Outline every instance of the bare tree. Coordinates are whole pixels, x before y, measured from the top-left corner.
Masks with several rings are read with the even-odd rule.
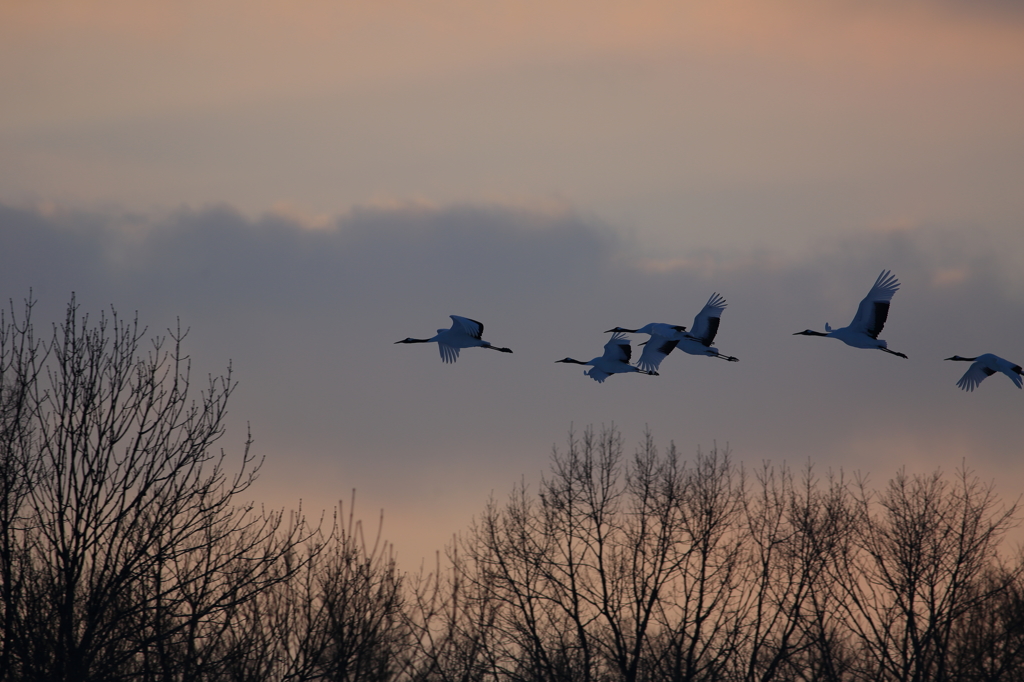
[[[513,679],[587,681],[597,679],[599,668],[611,652],[598,632],[609,625],[604,615],[613,607],[613,585],[621,558],[611,538],[621,531],[614,525],[619,497],[618,465],[622,444],[617,432],[609,431],[596,436],[589,429],[580,441],[571,433],[567,454],[554,453],[552,479],[543,481],[539,502],[522,485],[516,488],[503,508],[492,502],[462,542],[462,553],[477,571],[469,577],[475,590],[483,591],[493,603],[496,652],[491,656],[500,673]]]
[[[982,484],[966,470],[961,470],[952,484],[939,471],[929,476],[909,476],[902,470],[875,499],[862,480],[856,497],[856,531],[832,574],[842,624],[848,629],[863,663],[857,674],[864,679],[909,681],[950,679],[953,668],[953,635],[959,622],[974,609],[987,607],[1017,579],[1015,570],[994,581],[988,571],[998,564],[997,548],[1002,537],[1016,523],[1017,505],[1000,508],[991,486]]]
[[[493,597],[492,586],[482,581],[484,574],[480,568],[460,555],[457,541],[450,545],[448,554],[449,566],[443,569],[439,553],[434,571],[427,573],[423,569],[410,580],[406,615],[412,646],[406,659],[402,678],[422,682],[478,682],[499,678],[499,664],[497,657],[504,648],[498,640],[500,636],[496,623],[501,605]]]
[[[324,555],[326,562],[317,579],[320,603],[324,611],[325,645],[316,662],[323,679],[340,682],[381,682],[391,679],[400,667],[401,653],[408,645],[403,616],[404,598],[401,575],[398,571],[389,544],[381,543],[382,518],[374,544],[368,548],[362,534],[361,524],[356,524],[351,513],[347,526],[339,526],[335,532],[336,541],[329,544]]]
[[[1018,556],[1016,569],[993,566],[972,590],[977,595],[990,594],[991,598],[974,601],[974,605],[956,624],[952,637],[953,663],[950,669],[950,678],[970,682],[1019,682],[1024,679],[1024,583],[1019,566],[1021,562]]]
[[[749,549],[746,585],[750,586],[745,612],[747,618],[744,679],[763,682],[774,679],[839,679],[843,666],[840,656],[842,647],[830,622],[835,606],[828,585],[828,570],[851,530],[848,489],[841,478],[830,478],[823,490],[809,463],[799,480],[786,465],[777,468],[766,463],[756,475],[754,489],[744,496],[745,526],[743,536]]]
[[[20,324],[12,308],[9,319],[7,311],[0,309],[0,625],[3,629],[0,641],[0,682],[20,677],[21,666],[17,652],[23,647],[22,634],[18,628],[19,612],[28,583],[32,578],[31,567],[27,561],[26,535],[23,531],[29,526],[25,502],[32,485],[38,474],[38,468],[31,456],[33,433],[33,417],[28,397],[37,380],[40,369],[39,356],[44,352],[29,322],[32,305],[30,300],[25,307],[25,313]]]
[[[352,682],[394,679],[405,664],[411,645],[403,611],[405,595],[402,576],[393,560],[390,543],[382,542],[383,514],[373,544],[368,546],[361,523],[354,515],[355,492],[346,518],[343,503],[339,502],[330,531],[313,535],[301,548],[293,548],[284,563],[296,569],[287,571],[283,580],[272,585],[241,606],[224,636],[224,659],[230,662],[225,678],[236,681],[283,680],[290,682],[321,680]]]
[[[723,679],[735,666],[745,638],[743,613],[746,609],[744,594],[746,560],[742,532],[742,508],[744,489],[730,461],[728,452],[720,453],[716,449],[708,453],[699,452],[692,465],[683,467],[671,503],[678,520],[670,532],[672,561],[677,570],[662,589],[656,613],[660,636],[653,660],[656,679],[684,680]],[[674,470],[676,454],[673,447],[668,454]]]
[[[2,537],[4,675],[11,679],[65,680],[120,679],[139,675],[152,679],[193,679],[214,669],[215,644],[236,608],[286,576],[283,560],[304,534],[302,522],[282,533],[281,515],[260,513],[238,502],[258,471],[247,442],[236,470],[229,473],[226,454],[213,449],[223,434],[228,399],[234,387],[231,376],[211,377],[204,391],[192,394],[188,360],[180,348],[185,332],[154,339],[148,352],[141,347],[146,330],[121,320],[115,312],[91,324],[72,298],[65,318],[47,343],[38,343],[32,330],[30,301],[22,319],[3,320],[0,345],[3,418],[0,424],[5,478]]]
[[[474,586],[497,604],[491,611],[498,635],[488,639],[501,649],[493,658],[496,676],[522,680],[685,679],[713,677],[723,669],[739,637],[732,611],[741,600],[737,586],[741,552],[735,524],[740,520],[741,489],[737,486],[727,456],[699,455],[693,468],[682,466],[673,445],[663,456],[647,433],[631,460],[623,462],[621,436],[613,427],[597,434],[588,428],[580,438],[571,432],[566,451],[553,453],[551,476],[543,481],[536,499],[519,485],[503,508],[492,502],[463,543],[463,552],[472,558]]]
[[[434,666],[435,679],[554,680],[767,680],[947,679],[968,669],[967,651],[979,661],[971,670],[1007,670],[1018,654],[1011,586],[1017,585],[1021,568],[1002,568],[996,549],[1015,518],[1016,506],[998,510],[992,491],[965,473],[951,486],[939,475],[911,479],[901,473],[876,497],[862,480],[853,491],[840,476],[819,480],[810,465],[798,476],[785,466],[765,465],[751,480],[732,467],[727,453],[699,453],[691,463],[680,462],[674,447],[660,454],[648,433],[629,461],[622,456],[621,438],[613,428],[597,434],[588,429],[580,438],[571,432],[567,449],[553,452],[551,473],[535,496],[520,484],[502,507],[492,501],[460,545],[460,593],[475,605],[472,613],[451,607],[440,643],[472,642],[474,666]],[[985,638],[969,639],[962,628],[992,605],[1001,605],[999,620],[1011,632],[999,640],[994,620]],[[452,589],[440,601],[447,608],[457,603]],[[441,612],[421,605],[421,613]]]

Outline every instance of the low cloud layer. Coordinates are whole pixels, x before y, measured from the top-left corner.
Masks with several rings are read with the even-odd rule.
[[[766,459],[889,477],[901,464],[916,472],[967,465],[1015,495],[1024,474],[1014,422],[1024,394],[998,375],[969,395],[954,386],[967,365],[942,362],[943,357],[991,352],[1024,362],[1024,285],[1007,250],[993,237],[931,225],[824,239],[800,257],[762,252],[698,252],[654,260],[592,219],[561,209],[464,205],[444,207],[404,206],[359,210],[315,227],[277,212],[252,221],[229,207],[155,214],[0,208],[0,295],[19,304],[31,292],[38,301],[34,322],[44,328],[59,319],[72,291],[85,312],[134,313],[156,334],[180,321],[191,329],[186,346],[197,371],[220,373],[230,360],[239,381],[226,448],[239,451],[248,421],[266,465],[257,493],[267,503],[320,510],[357,487],[362,508],[385,508],[387,533],[405,558],[415,561],[464,526],[492,492],[500,498],[517,480],[535,481],[570,425],[615,424],[633,441],[649,426],[659,443],[674,440],[684,453],[728,444],[737,459],[755,466]],[[729,299],[716,345],[741,360],[738,364],[672,354],[658,377],[616,376],[600,386],[557,358],[599,356],[609,328],[667,321],[687,325],[714,290]],[[847,347],[835,340],[791,336],[796,331],[846,325],[881,269],[892,269],[902,282],[882,337],[909,360]],[[450,324],[449,313],[482,320],[485,339],[514,349],[512,356],[467,349],[455,365],[442,365],[435,347],[393,345],[401,337],[427,337]]]

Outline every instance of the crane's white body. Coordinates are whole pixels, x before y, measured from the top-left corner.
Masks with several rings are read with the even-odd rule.
[[[583,373],[601,384],[612,374],[623,373],[639,373],[653,375],[657,375],[657,372],[644,370],[629,364],[631,357],[631,348],[629,340],[621,333],[615,333],[605,345],[603,355],[586,362],[568,358],[555,362],[564,363],[570,363],[591,366],[591,368]]]
[[[964,391],[972,391],[986,378],[998,372],[1005,374],[1020,390],[1024,385],[1024,380],[1022,380],[1022,367],[993,354],[988,353],[972,358],[967,358],[956,355],[945,360],[964,361],[974,362],[956,384]]]
[[[464,348],[479,347],[488,348],[502,352],[511,353],[511,349],[495,346],[486,341],[482,340],[483,324],[478,321],[455,315],[449,315],[453,322],[450,329],[438,329],[436,335],[428,339],[422,339],[408,338],[394,343],[437,343],[442,361],[446,363],[453,363],[458,359],[460,350]]]
[[[852,347],[866,349],[876,349],[905,358],[905,354],[889,350],[886,341],[877,338],[886,322],[891,300],[900,285],[896,277],[887,270],[881,273],[867,295],[860,303],[853,321],[846,327],[834,329],[826,322],[825,333],[808,330],[793,335],[819,336],[837,339]]]
[[[635,330],[630,330],[619,327],[608,331],[618,333],[625,332],[650,334],[636,366],[644,370],[653,371],[657,370],[664,358],[677,348],[688,354],[716,357],[730,361],[739,361],[735,357],[723,355],[712,344],[719,328],[721,315],[727,305],[725,299],[715,292],[695,318],[689,333],[684,326],[661,323],[651,323]]]

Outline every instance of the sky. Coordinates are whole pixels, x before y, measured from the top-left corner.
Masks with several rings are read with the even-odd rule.
[[[534,488],[570,429],[615,424],[631,449],[648,427],[662,447],[673,441],[684,455],[728,446],[736,463],[756,469],[766,460],[887,480],[901,467],[918,474],[967,466],[1012,501],[1024,490],[1024,463],[1017,429],[1024,393],[997,375],[969,394],[954,385],[968,365],[941,359],[990,352],[1024,363],[1024,11],[1015,2],[813,2],[400,1],[93,2],[0,0],[0,299],[19,305],[32,291],[37,326],[58,321],[72,293],[90,316],[112,307],[160,334],[181,320],[197,376],[231,367],[238,382],[223,447],[238,456],[248,424],[265,467],[252,495],[258,503],[317,514],[357,490],[357,511],[371,526],[383,508],[385,536],[408,567],[442,548],[493,497],[500,500],[520,481]],[[657,377],[616,375],[600,385],[555,359],[597,357],[611,327],[663,322],[687,325],[714,291],[729,300],[715,345],[740,363],[672,354]],[[883,268],[901,280],[882,338],[909,360],[792,333],[846,325]],[[515,351],[510,355],[467,349],[454,366],[442,364],[435,346],[393,344],[449,326],[451,313],[483,321],[485,339]]]

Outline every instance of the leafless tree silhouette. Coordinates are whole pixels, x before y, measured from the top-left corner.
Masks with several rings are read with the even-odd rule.
[[[260,514],[238,500],[254,480],[258,467],[246,446],[235,473],[228,473],[226,455],[213,449],[223,432],[227,401],[234,387],[230,374],[213,378],[198,396],[191,392],[188,360],[181,351],[182,331],[154,340],[146,353],[140,347],[146,331],[112,313],[91,324],[72,298],[64,321],[44,344],[33,335],[30,300],[20,321],[13,311],[0,322],[3,477],[1,560],[4,636],[0,680],[118,680],[134,676],[164,679],[196,679],[218,662],[211,659],[235,609],[287,575],[283,559],[303,534],[302,522],[282,533],[280,514]]]
[[[952,483],[939,473],[926,476],[910,476],[902,471],[876,497],[862,481],[853,499],[854,528],[830,578],[841,623],[847,630],[861,663],[855,673],[860,679],[909,681],[951,679],[957,625],[972,612],[993,607],[1008,595],[1020,575],[1020,565],[1007,572],[991,573],[998,564],[997,550],[1000,539],[1017,521],[1017,505],[1001,507],[990,486],[984,485],[963,469]]]

